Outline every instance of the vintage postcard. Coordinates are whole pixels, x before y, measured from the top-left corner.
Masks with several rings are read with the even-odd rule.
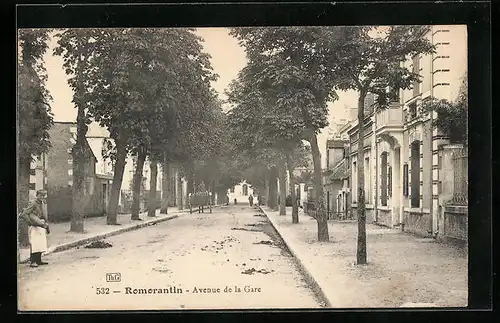
[[[256,309],[467,307],[468,299],[467,225],[468,221],[467,58],[467,27],[463,25],[380,26],[181,28],[112,28],[18,29],[17,101],[18,157],[18,307],[19,311],[106,310]]]

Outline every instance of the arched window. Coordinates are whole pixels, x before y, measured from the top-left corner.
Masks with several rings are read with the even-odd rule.
[[[232,193],[236,192],[235,191],[234,185],[232,188],[231,186],[230,192]]]
[[[420,141],[414,141],[411,145],[411,207],[420,207]]]
[[[241,195],[246,196],[248,195],[248,187],[245,183],[242,188],[242,192],[243,194]]]

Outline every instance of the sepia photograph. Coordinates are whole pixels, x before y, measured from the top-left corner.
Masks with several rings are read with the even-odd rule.
[[[17,28],[17,141],[18,311],[165,310],[415,308],[459,308],[468,306],[468,26],[458,25],[398,25],[163,28]]]

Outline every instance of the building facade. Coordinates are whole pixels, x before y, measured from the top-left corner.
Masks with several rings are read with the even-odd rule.
[[[242,181],[242,182],[237,185],[236,185],[228,190],[229,202],[233,204],[236,199],[237,203],[248,203],[248,199],[249,195],[253,195],[254,197],[254,202],[257,203],[257,197],[258,196],[254,195],[254,191],[250,184],[245,181]]]
[[[43,156],[46,177],[47,201],[47,210],[50,221],[62,221],[70,219],[72,211],[73,167],[72,149],[76,141],[76,123],[70,122],[55,122],[48,132],[50,137],[51,145],[50,149]],[[85,215],[99,215],[102,211],[102,202],[99,197],[102,195],[100,191],[102,186],[97,185],[95,167],[97,160],[88,142],[85,139],[84,152],[85,156],[84,171],[84,189]]]
[[[357,122],[349,132],[351,147],[351,189],[354,209],[357,201],[357,162],[364,162],[365,178],[365,194],[367,221],[372,221],[388,226],[402,226],[408,231],[424,234],[438,234],[443,225],[442,213],[443,201],[439,198],[444,193],[442,189],[445,175],[441,156],[449,141],[432,122],[438,117],[436,112],[429,113],[420,109],[425,102],[433,98],[454,101],[458,94],[462,78],[467,72],[467,35],[465,26],[432,26],[427,36],[436,47],[436,53],[429,55],[417,55],[403,64],[412,71],[421,75],[421,82],[415,82],[411,89],[400,91],[399,102],[395,102],[385,109],[371,113],[366,117],[363,144],[363,158],[358,158],[357,149],[360,144]]]
[[[327,140],[326,149],[327,154],[326,163],[326,169],[323,173],[323,180],[325,200],[328,218],[332,219],[347,216],[348,195],[347,188],[345,184],[345,180],[348,179],[348,167],[346,157],[346,152],[348,151],[349,141],[336,139]]]

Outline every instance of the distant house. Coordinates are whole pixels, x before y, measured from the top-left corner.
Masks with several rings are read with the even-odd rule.
[[[50,136],[51,148],[43,155],[42,159],[45,167],[47,196],[47,210],[50,221],[62,221],[71,219],[72,208],[73,166],[72,150],[76,140],[76,123],[72,122],[55,122],[53,126],[48,130]],[[108,196],[108,191],[110,187],[107,179],[96,178],[96,164],[97,160],[87,140],[85,140],[84,192],[85,208],[85,216],[102,215],[105,208],[105,201],[102,196]],[[102,183],[103,179],[106,183]]]
[[[236,199],[238,203],[248,203],[248,198],[250,194],[254,195],[254,191],[250,184],[249,184],[245,181],[244,181],[240,183],[231,188],[228,193],[230,203],[233,203],[235,199]]]
[[[327,211],[330,218],[346,215],[348,203],[348,183],[347,181],[349,177],[347,157],[346,153],[349,145],[349,141],[343,140],[328,140],[326,145],[327,155],[327,168],[323,173],[323,181],[325,198]]]

